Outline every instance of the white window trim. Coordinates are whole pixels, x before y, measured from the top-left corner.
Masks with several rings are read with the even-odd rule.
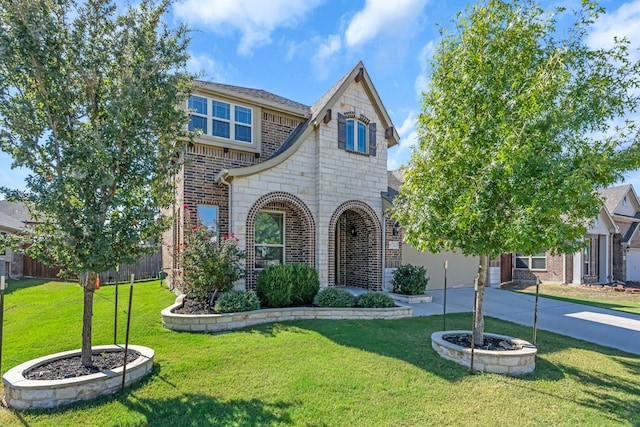
[[[185,107],[190,114],[199,117],[204,117],[207,121],[207,132],[195,137],[194,141],[202,144],[213,145],[231,148],[242,151],[256,152],[259,153],[261,146],[260,142],[261,138],[261,124],[262,110],[259,106],[244,104],[229,98],[222,97],[215,95],[210,95],[202,93],[193,93],[191,96],[201,97],[207,99],[207,115],[205,115],[189,111],[189,99],[186,100]],[[235,128],[235,106],[246,108],[251,110],[252,119],[251,128],[251,137],[252,141],[250,143],[233,139]],[[213,100],[230,104],[230,120],[220,119],[213,116]],[[224,121],[230,123],[230,138],[221,137],[212,135],[214,119]],[[237,123],[243,126],[249,126],[244,123]]]
[[[257,213],[263,212],[274,213],[282,215],[282,244],[262,244],[256,241],[255,236],[255,228],[254,231],[254,247],[253,249],[255,253],[255,248],[259,246],[264,247],[282,247],[282,265],[287,265],[286,256],[286,215],[285,211],[264,209],[260,209]],[[254,270],[262,270],[265,268],[255,267],[255,258],[254,261]]]
[[[544,257],[541,256],[532,255],[526,256],[519,256],[516,254],[514,254],[515,259],[514,262],[515,269],[519,270],[542,271],[547,271],[547,265],[548,267],[547,258],[547,254],[546,251],[544,256],[545,262],[545,268],[539,268],[525,267],[527,268],[521,267],[517,267],[517,258],[528,259],[529,266],[533,265],[532,261],[533,257],[539,259]]]

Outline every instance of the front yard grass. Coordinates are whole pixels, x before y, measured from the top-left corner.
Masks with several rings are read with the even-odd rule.
[[[608,309],[635,314],[640,314],[640,293],[635,293],[617,292],[612,289],[608,289],[575,285],[545,284],[540,284],[539,293],[540,296],[564,301]],[[535,284],[509,283],[501,286],[501,288],[513,291],[535,294]]]
[[[502,424],[567,426],[640,425],[640,362],[636,356],[539,330],[536,373],[515,379],[491,374],[469,375],[468,369],[439,357],[431,348],[429,336],[443,325],[441,316],[394,320],[352,321],[328,321],[312,320],[263,325],[219,335],[174,332],[161,327],[160,310],[174,302],[174,295],[156,281],[135,284],[130,343],[152,347],[156,352],[153,375],[122,393],[60,409],[19,412],[0,408],[0,425],[7,426],[248,426],[357,426],[498,425]],[[78,285],[56,282],[11,282],[5,302],[3,371],[31,358],[80,347],[82,292]],[[114,286],[103,286],[96,294],[94,317],[94,345],[112,343]],[[487,317],[486,330],[530,340],[532,329]],[[123,342],[128,285],[120,289],[118,342]],[[471,314],[449,314],[446,323],[451,328],[469,329]]]

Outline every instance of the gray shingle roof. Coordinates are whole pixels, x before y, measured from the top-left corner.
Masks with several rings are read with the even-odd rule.
[[[610,213],[613,214],[615,209],[623,198],[631,188],[631,184],[626,184],[617,186],[605,188],[606,189],[599,190],[599,194],[605,199],[605,206]]]
[[[248,96],[257,100],[261,100],[280,105],[283,107],[300,113],[309,115],[311,111],[309,106],[297,102],[274,94],[261,89],[256,89],[236,86],[232,85],[217,83],[202,81],[196,81],[205,87],[209,87],[215,90],[216,89],[239,94],[240,95]]]

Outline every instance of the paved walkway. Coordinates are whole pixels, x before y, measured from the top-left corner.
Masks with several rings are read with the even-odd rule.
[[[589,306],[545,298],[539,298],[538,309],[538,328],[640,355],[640,315],[636,315]],[[492,288],[485,288],[484,311],[485,315],[528,326],[533,326],[535,296]],[[447,289],[447,313],[464,312],[472,312],[474,292],[472,288]],[[414,316],[442,315],[444,294],[442,290],[427,291],[426,292],[434,297],[431,303],[412,304]]]

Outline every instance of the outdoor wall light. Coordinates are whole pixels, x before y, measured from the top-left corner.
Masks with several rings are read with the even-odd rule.
[[[392,230],[392,234],[393,236],[397,236],[399,234],[400,228],[399,224],[397,222],[393,225]]]

